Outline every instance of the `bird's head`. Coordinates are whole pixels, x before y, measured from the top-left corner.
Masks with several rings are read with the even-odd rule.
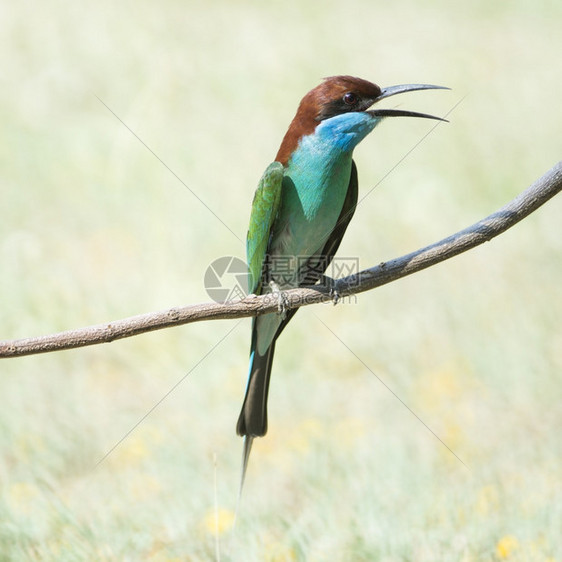
[[[343,135],[355,134],[351,148],[359,142],[384,118],[400,116],[426,118],[444,121],[446,120],[436,116],[405,110],[377,108],[368,109],[381,100],[397,94],[413,91],[431,89],[450,89],[445,87],[426,84],[406,84],[381,88],[372,82],[351,76],[332,76],[324,79],[322,83],[307,93],[301,101],[296,114],[284,138],[276,158],[285,165],[302,137],[314,133],[318,126],[334,135],[338,134]]]

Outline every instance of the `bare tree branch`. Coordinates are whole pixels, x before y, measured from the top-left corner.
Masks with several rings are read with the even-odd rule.
[[[562,160],[512,201],[494,213],[471,226],[438,242],[401,257],[338,280],[335,287],[340,297],[364,292],[422,270],[475,247],[497,236],[520,221],[562,190]],[[151,331],[199,321],[248,317],[277,311],[278,305],[277,299],[269,294],[260,296],[251,295],[240,301],[226,304],[205,303],[173,308],[163,311],[139,315],[116,321],[40,337],[15,340],[0,341],[0,358],[14,357],[62,350],[105,343]],[[299,288],[285,292],[289,309],[330,300],[331,296],[327,287]]]

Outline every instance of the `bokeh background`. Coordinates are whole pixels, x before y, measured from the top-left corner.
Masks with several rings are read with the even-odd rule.
[[[303,308],[279,340],[270,396],[270,433],[254,446],[241,508],[233,531],[242,445],[234,430],[246,379],[250,320],[200,323],[90,348],[0,362],[0,556],[1,560],[294,561],[561,560],[562,497],[561,493],[562,273],[562,199],[557,198],[498,239],[427,271],[359,296],[356,302]],[[443,114],[460,104],[361,204],[338,254],[369,266],[424,246],[472,223],[506,203],[558,161],[562,151],[561,3],[556,0],[522,0],[509,2],[381,1],[324,2],[190,1],[76,3],[52,0],[0,4],[0,302],[0,339],[40,335],[208,299],[203,283],[204,270],[219,256],[244,256],[243,244],[253,192],[261,174],[273,157],[301,97],[324,76],[349,73],[386,85],[421,81],[451,86],[452,92],[419,92],[392,99],[388,106]],[[366,194],[434,125],[421,120],[399,119],[383,124],[356,149],[361,195]],[[462,464],[432,432],[462,459]]]

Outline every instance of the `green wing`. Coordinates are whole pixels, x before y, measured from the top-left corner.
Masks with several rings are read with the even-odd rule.
[[[259,289],[262,271],[273,224],[279,209],[284,168],[280,162],[272,162],[264,172],[254,196],[247,238],[247,260],[250,276],[248,285],[250,293],[256,293]]]

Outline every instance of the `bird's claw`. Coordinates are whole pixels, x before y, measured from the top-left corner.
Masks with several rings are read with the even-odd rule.
[[[289,303],[288,298],[275,281],[271,280],[269,283],[270,289],[271,287],[272,295],[277,299],[278,309],[278,313],[284,318],[285,318]]]
[[[339,302],[340,296],[337,290],[337,281],[334,279],[327,276],[323,275],[320,281],[321,286],[325,287],[329,289],[329,295],[334,305],[334,306]]]

